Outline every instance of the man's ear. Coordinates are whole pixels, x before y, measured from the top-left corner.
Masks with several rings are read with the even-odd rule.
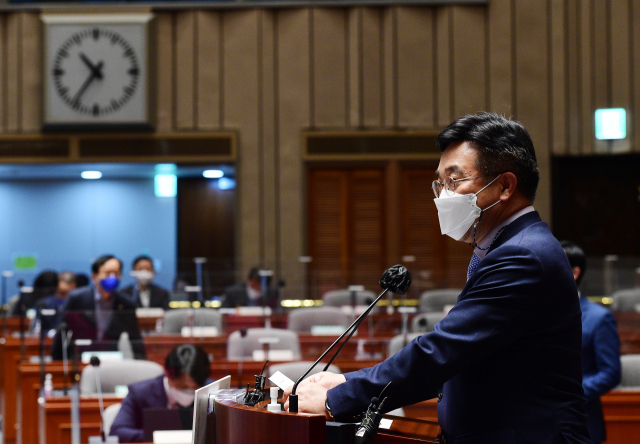
[[[514,173],[508,172],[504,172],[498,180],[501,188],[500,200],[505,201],[512,197],[516,191],[517,183],[517,178]]]
[[[577,281],[581,274],[581,268],[577,266],[576,266],[572,268],[573,276],[574,276],[574,280]]]

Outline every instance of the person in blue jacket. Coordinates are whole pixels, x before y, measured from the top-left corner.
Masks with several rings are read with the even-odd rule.
[[[585,400],[582,385],[581,314],[576,287],[568,260],[559,243],[533,207],[539,176],[535,152],[530,136],[521,124],[494,113],[483,112],[465,116],[453,122],[438,135],[437,143],[442,153],[433,186],[441,233],[470,245],[470,261],[466,284],[450,312],[431,332],[418,337],[393,356],[373,367],[342,375],[325,372],[312,376],[297,387],[299,410],[345,419],[365,412],[373,397],[379,397],[384,387],[391,383],[384,393],[384,411],[438,397],[438,418],[442,433],[442,442],[449,444],[496,444],[591,443],[586,424]]]
[[[582,315],[583,384],[587,402],[588,427],[593,444],[598,444],[606,440],[606,432],[600,397],[618,385],[621,379],[620,343],[614,316],[609,310],[595,303],[591,302],[579,292]],[[584,251],[577,245],[569,241],[562,241],[561,244],[569,260],[578,289],[586,271],[586,257]]]
[[[207,353],[199,347],[189,344],[185,344],[176,347],[168,354],[165,360],[165,374],[155,378],[135,383],[129,386],[129,391],[110,429],[110,436],[119,436],[119,442],[123,443],[142,442],[144,433],[143,426],[143,410],[150,408],[193,408],[195,390],[199,389],[207,383],[210,373],[210,363]]]

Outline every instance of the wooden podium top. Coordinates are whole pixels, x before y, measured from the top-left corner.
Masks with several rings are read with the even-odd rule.
[[[261,402],[254,407],[250,407],[231,401],[216,401],[215,432],[207,430],[207,436],[214,432],[217,439],[215,444],[228,444],[242,442],[257,444],[326,444],[326,419],[324,415],[282,412],[269,412],[264,407],[269,401]],[[374,441],[375,444],[417,444],[436,443],[436,437],[439,427],[437,422],[385,415],[385,418],[393,420],[389,430],[380,429]],[[213,424],[208,420],[208,427]]]

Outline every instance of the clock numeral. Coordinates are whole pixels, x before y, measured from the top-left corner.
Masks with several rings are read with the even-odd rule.
[[[65,72],[65,71],[59,68],[55,68],[53,71],[53,75],[57,77],[60,76],[62,76]]]
[[[98,104],[97,103],[93,105],[93,107],[92,112],[94,116],[98,116],[100,113],[100,108]]]
[[[100,31],[99,28],[94,28],[92,31],[93,38],[97,41],[98,40],[100,35]]]
[[[137,68],[132,68],[128,71],[128,75],[129,74],[133,76],[138,76],[139,74],[139,69]]]

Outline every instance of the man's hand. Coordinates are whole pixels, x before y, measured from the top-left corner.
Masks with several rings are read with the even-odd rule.
[[[326,392],[330,389],[346,381],[344,375],[327,372],[322,372],[311,376],[300,383],[297,388],[296,393],[298,396],[298,408],[299,412],[311,413],[326,414],[325,408]],[[292,391],[293,386],[289,386],[284,392],[283,399],[286,401],[284,407],[288,412],[288,398]]]

